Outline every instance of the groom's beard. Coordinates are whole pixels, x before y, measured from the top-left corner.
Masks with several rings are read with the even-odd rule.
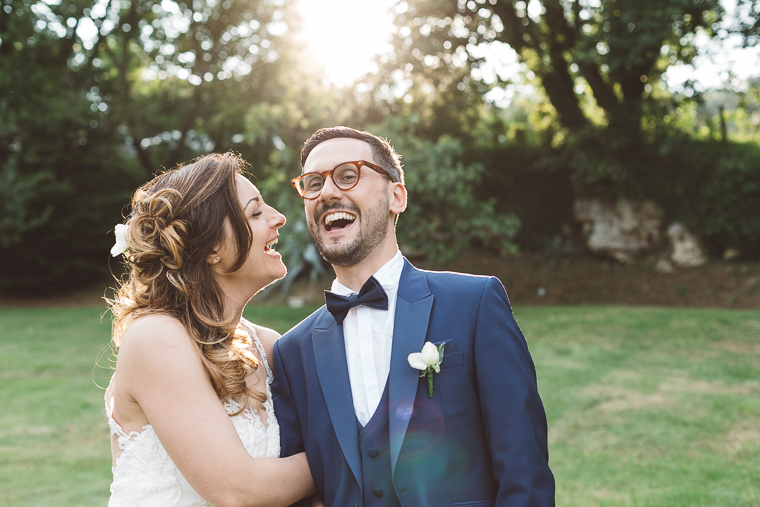
[[[335,203],[331,205],[324,205],[315,210],[311,221],[307,221],[310,233],[320,253],[327,262],[334,266],[343,267],[351,267],[363,261],[376,249],[382,245],[388,233],[389,200],[387,193],[383,192],[383,199],[374,207],[362,214],[356,205],[349,203]],[[322,224],[319,219],[327,210],[347,210],[356,215],[359,222],[356,226],[360,227],[354,239],[348,244],[329,245],[324,241]]]

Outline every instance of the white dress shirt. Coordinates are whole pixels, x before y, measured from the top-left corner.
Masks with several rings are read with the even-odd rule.
[[[373,276],[382,286],[388,297],[388,311],[380,310],[361,305],[350,310],[343,322],[343,327],[347,364],[355,413],[362,426],[366,425],[376,410],[382,396],[389,373],[398,287],[404,263],[401,252],[397,251],[394,257],[381,267]],[[357,293],[345,286],[335,279],[330,290],[336,294],[346,296]]]

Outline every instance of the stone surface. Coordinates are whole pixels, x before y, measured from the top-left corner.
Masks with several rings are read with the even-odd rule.
[[[740,250],[733,248],[728,248],[724,251],[723,258],[725,260],[732,260],[738,258],[741,253]]]
[[[655,265],[654,268],[658,273],[666,274],[670,274],[674,272],[675,268],[673,264],[669,259],[665,258],[660,258]]]
[[[688,231],[682,224],[676,222],[670,225],[667,231],[667,235],[672,247],[672,252],[669,259],[677,266],[682,267],[695,267],[704,265],[708,259],[696,236]]]
[[[662,211],[651,201],[638,202],[622,199],[615,202],[608,202],[596,199],[578,199],[574,204],[574,217],[583,223],[587,246],[591,252],[612,257],[623,263],[630,263],[642,254],[658,247],[662,241]]]

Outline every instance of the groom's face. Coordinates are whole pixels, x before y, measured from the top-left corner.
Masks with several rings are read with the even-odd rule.
[[[393,230],[389,204],[389,178],[362,166],[358,184],[349,190],[340,190],[328,175],[325,181],[320,195],[317,199],[305,200],[305,215],[310,232],[322,256],[334,266],[347,267],[357,265],[376,249],[381,247]],[[351,138],[337,138],[322,142],[311,151],[304,165],[303,173],[329,171],[345,162],[362,160],[375,163],[370,145],[363,141]]]

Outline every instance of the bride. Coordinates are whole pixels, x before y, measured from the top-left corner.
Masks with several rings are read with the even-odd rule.
[[[106,395],[106,411],[111,431],[113,466],[110,506],[286,506],[315,492],[305,453],[280,459],[279,427],[273,411],[270,388],[272,373],[268,362],[277,333],[242,319],[243,308],[254,294],[286,274],[286,269],[274,247],[286,217],[265,203],[257,188],[241,175],[245,164],[238,156],[213,154],[161,175],[139,188],[132,197],[132,210],[126,224],[117,226],[117,242],[111,254],[123,253],[130,273],[109,305],[113,314],[113,342],[118,348],[117,364]]]

